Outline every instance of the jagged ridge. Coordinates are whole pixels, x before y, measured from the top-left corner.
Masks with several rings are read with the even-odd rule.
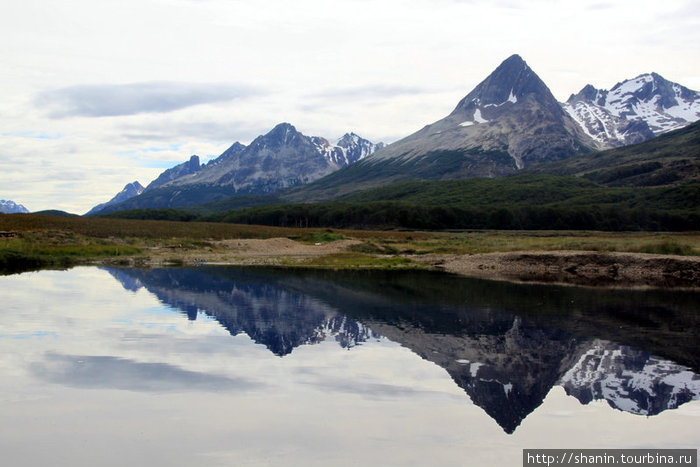
[[[681,128],[700,119],[700,93],[665,79],[657,73],[648,73],[618,83],[610,90],[600,90],[590,85],[585,86],[580,92],[571,96],[562,106],[591,137],[607,147],[615,147],[642,142],[669,131]]]

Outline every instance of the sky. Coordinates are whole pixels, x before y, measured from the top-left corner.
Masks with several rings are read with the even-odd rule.
[[[653,71],[691,89],[700,90],[700,5],[694,0],[555,1],[551,0],[295,0],[61,0],[0,0],[0,199],[11,199],[33,211],[56,209],[81,214],[112,197],[135,179],[146,185],[161,172],[198,154],[203,161],[218,156],[236,140],[245,144],[282,122],[289,122],[305,135],[325,137],[332,142],[351,131],[373,141],[390,143],[448,115],[460,100],[509,56],[517,52],[562,102],[587,84],[606,90],[623,80]]]

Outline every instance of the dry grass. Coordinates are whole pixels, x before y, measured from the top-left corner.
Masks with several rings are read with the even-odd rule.
[[[648,253],[691,255],[700,255],[700,233],[675,233],[629,232],[617,233],[599,232],[519,231],[499,231],[497,232],[470,232],[455,234],[437,234],[431,239],[414,241],[410,244],[394,244],[395,248],[413,247],[417,254],[439,253],[458,254],[470,254],[515,251],[547,251],[570,250]]]
[[[108,258],[121,260],[128,256],[133,260],[147,263],[154,250],[165,250],[173,262],[222,253],[220,243],[225,240],[286,238],[309,245],[321,244],[343,239],[357,240],[342,253],[334,252],[324,258],[316,256],[303,263],[315,267],[347,268],[358,267],[408,267],[405,255],[450,254],[464,255],[483,253],[518,251],[555,251],[562,250],[649,253],[694,256],[700,255],[700,233],[664,233],[642,232],[613,233],[605,232],[525,231],[418,232],[288,228],[217,223],[130,220],[98,218],[71,218],[28,215],[0,215],[0,231],[18,232],[16,238],[0,238],[0,268],[25,263],[40,267],[45,264],[69,264]],[[276,250],[272,241],[266,257],[283,256],[285,252]],[[287,259],[281,257],[276,263],[283,265]]]

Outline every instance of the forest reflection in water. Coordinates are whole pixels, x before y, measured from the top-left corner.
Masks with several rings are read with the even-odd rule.
[[[194,392],[225,397],[243,421],[246,410],[276,413],[268,442],[251,455],[249,451],[261,436],[217,453],[225,460],[248,452],[250,464],[275,463],[260,452],[296,452],[307,442],[291,439],[282,450],[274,430],[315,438],[330,436],[312,425],[313,413],[329,393],[368,399],[374,409],[373,422],[380,430],[383,409],[392,423],[409,415],[406,406],[422,414],[411,429],[430,427],[432,435],[411,433],[423,441],[405,451],[406,458],[419,459],[418,448],[446,465],[460,465],[461,436],[471,437],[469,451],[477,458],[490,461],[514,456],[514,447],[560,447],[561,437],[534,415],[564,417],[571,432],[589,432],[583,408],[596,403],[596,423],[621,423],[615,414],[628,414],[623,426],[635,426],[667,448],[670,442],[699,444],[700,410],[679,412],[683,417],[661,418],[651,426],[648,421],[700,398],[700,371],[698,294],[691,292],[608,290],[516,284],[470,279],[429,272],[295,270],[266,268],[200,267],[159,269],[79,268],[64,272],[40,272],[0,279],[9,292],[0,319],[0,344],[5,351],[5,372],[30,375],[4,388],[10,401],[45,396],[31,385],[94,391],[121,401],[115,394],[157,394],[160,402]],[[393,431],[378,439],[335,420],[338,437],[382,446],[410,436]],[[485,422],[473,413],[459,423],[453,407],[472,405],[499,425],[501,436],[483,427]],[[330,403],[332,420],[352,407],[340,396]],[[638,447],[634,434],[618,429],[614,442]],[[354,464],[340,454],[324,454],[317,463]],[[0,446],[17,450],[18,436],[0,436]],[[592,435],[579,446],[599,447],[602,439]],[[122,292],[108,287],[105,277],[117,278]],[[392,359],[381,360],[373,350],[391,350]],[[451,435],[439,435],[441,419],[447,428],[452,417]],[[404,458],[395,453],[387,465],[405,465]],[[549,440],[536,446],[517,444],[529,439]],[[452,446],[437,455],[428,445]],[[149,422],[161,427],[170,416]],[[561,408],[548,413],[546,401]],[[308,461],[311,447],[298,454]],[[363,423],[346,413],[349,424]],[[150,454],[162,462],[161,451]],[[408,404],[398,411],[398,401]]]

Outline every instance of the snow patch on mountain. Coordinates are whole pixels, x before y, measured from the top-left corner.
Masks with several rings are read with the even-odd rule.
[[[485,108],[490,107],[499,107],[509,102],[514,104],[518,102],[517,96],[514,94],[514,90],[512,88],[509,95],[509,96],[506,100],[500,103],[496,104],[488,104],[484,105]]]
[[[473,117],[475,122],[478,123],[486,123],[489,121],[483,117],[480,109],[476,109]]]
[[[321,137],[310,137],[319,152],[325,159],[339,167],[343,167],[363,159],[372,154],[383,147],[384,143],[374,143],[361,137],[354,133],[348,133],[339,139],[337,143],[333,145],[327,140]]]
[[[472,120],[463,122],[459,124],[460,126],[464,127],[476,124],[484,123],[488,123],[488,120],[483,117],[481,113],[481,109],[477,108],[474,113]]]

